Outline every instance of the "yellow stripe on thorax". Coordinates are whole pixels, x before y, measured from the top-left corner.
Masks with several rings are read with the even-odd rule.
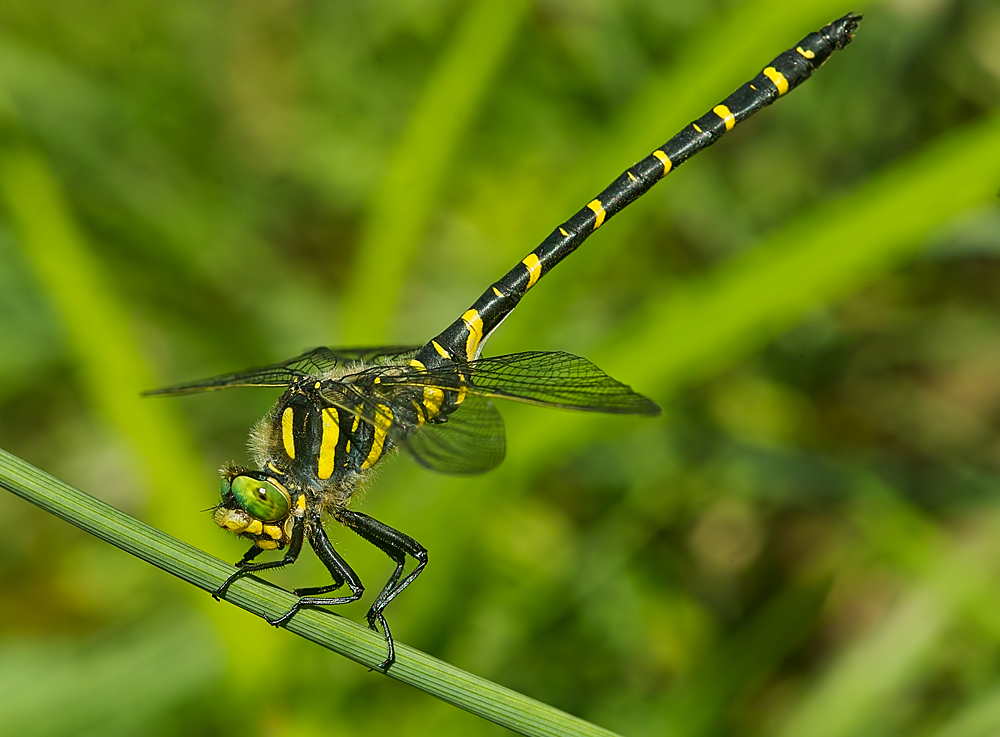
[[[281,425],[282,423],[282,441],[286,453],[291,459],[295,460],[295,450],[293,430],[294,416],[292,407],[286,407],[282,414]]]
[[[427,413],[428,420],[436,417],[440,410],[444,400],[444,393],[440,388],[429,386],[425,386],[423,392],[423,397],[422,401]]]
[[[337,410],[332,408],[326,408],[321,412],[322,422],[322,434],[318,462],[317,476],[321,479],[327,479],[331,477],[335,468],[336,450],[340,435],[339,420],[339,414]]]
[[[392,425],[393,416],[392,411],[387,405],[378,404],[376,409],[375,426],[374,434],[371,448],[368,456],[361,466],[362,469],[367,469],[374,465],[380,458],[383,450],[387,432]]]

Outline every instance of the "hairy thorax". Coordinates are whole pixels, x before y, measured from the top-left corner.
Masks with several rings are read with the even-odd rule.
[[[316,504],[310,507],[333,511],[346,506],[374,465],[392,450],[392,444],[384,429],[362,421],[356,414],[329,405],[321,397],[321,387],[327,379],[318,378],[309,382],[292,385],[251,431],[248,442],[251,455],[261,471],[275,473],[286,477]]]

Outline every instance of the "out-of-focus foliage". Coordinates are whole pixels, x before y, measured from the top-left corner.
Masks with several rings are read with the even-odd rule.
[[[387,462],[369,487],[363,510],[408,532],[432,551],[427,573],[387,611],[399,640],[626,735],[716,735],[982,737],[1000,732],[1000,440],[1000,117],[1000,10],[994,0],[677,3],[658,0],[383,0],[369,3],[8,0],[0,5],[0,446],[100,497],[228,560],[243,552],[200,511],[215,502],[218,464],[245,459],[244,436],[275,395],[241,390],[169,401],[137,400],[139,389],[281,359],[318,344],[422,341],[449,323],[494,279],[623,169],[710,107],[796,39],[851,9],[866,15],[856,41],[802,87],[701,154],[607,226],[537,287],[490,342],[488,351],[565,350],[584,355],[666,406],[663,419],[601,419],[504,405],[510,441],[507,463],[496,473],[464,480],[434,476],[402,458]],[[0,722],[10,734],[495,735],[501,730],[234,611],[9,496],[0,496]],[[371,591],[392,569],[384,556],[343,532],[331,531]],[[313,586],[325,573],[306,555],[272,581]],[[360,619],[371,598],[339,612]]]

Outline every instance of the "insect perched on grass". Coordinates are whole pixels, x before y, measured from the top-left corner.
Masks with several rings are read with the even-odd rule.
[[[425,467],[445,473],[472,474],[496,468],[505,454],[504,426],[492,398],[510,399],[545,406],[607,413],[657,415],[659,407],[582,358],[563,352],[529,352],[482,358],[483,344],[533,286],[598,228],[691,156],[718,140],[725,132],[806,80],[831,54],[849,43],[861,17],[849,14],[807,37],[772,61],[758,75],[629,170],[552,233],[446,329],[423,346],[358,349],[315,349],[285,362],[147,392],[151,395],[184,394],[238,386],[283,387],[285,392],[249,435],[257,471],[229,464],[223,468],[222,498],[213,515],[218,525],[253,543],[232,574],[213,594],[218,599],[241,576],[294,563],[306,539],[334,578],[330,585],[294,590],[300,600],[271,624],[284,625],[303,607],[342,604],[360,599],[364,590],[359,577],[336,551],[322,527],[327,514],[383,551],[397,564],[366,616],[371,628],[384,633],[389,651],[382,670],[395,662],[393,641],[383,613],[387,605],[419,576],[428,561],[426,548],[407,535],[348,506],[367,472],[394,448],[401,448]],[[257,555],[269,550],[285,550],[282,559],[256,564]],[[407,556],[416,559],[416,566],[403,577]],[[349,594],[330,596],[346,584]]]

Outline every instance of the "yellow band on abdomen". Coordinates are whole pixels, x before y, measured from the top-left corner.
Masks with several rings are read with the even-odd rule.
[[[735,125],[736,121],[734,116],[727,106],[719,104],[712,111],[721,118],[723,119],[727,131],[731,130]]]
[[[773,67],[768,67],[763,70],[763,74],[774,84],[778,92],[779,96],[788,92],[789,88],[789,83],[782,73],[778,71]]]

